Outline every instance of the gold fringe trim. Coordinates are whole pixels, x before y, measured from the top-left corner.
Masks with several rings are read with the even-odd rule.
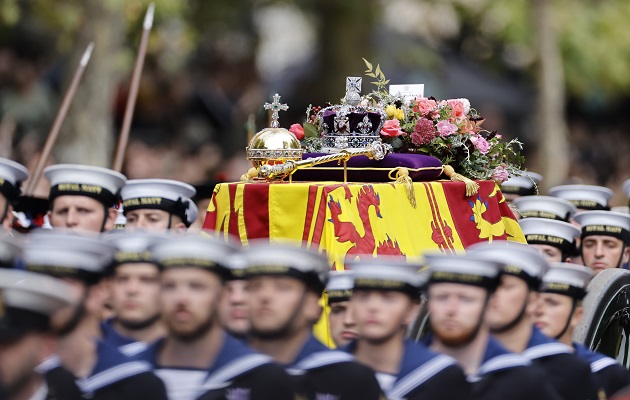
[[[479,188],[479,184],[468,178],[460,174],[456,173],[454,169],[450,166],[446,165],[443,168],[443,174],[450,178],[451,181],[456,182],[464,182],[466,190],[465,189],[466,197],[472,196],[478,193]]]
[[[415,191],[413,186],[413,182],[409,174],[409,170],[404,167],[398,167],[390,171],[388,175],[390,179],[395,179],[391,176],[393,172],[396,171],[395,183],[404,184],[406,189],[408,199],[412,207],[416,208],[417,205],[415,195]]]

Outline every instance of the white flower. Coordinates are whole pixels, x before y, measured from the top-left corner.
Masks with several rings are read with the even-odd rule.
[[[464,98],[459,98],[458,101],[460,101],[463,106],[464,109],[464,113],[467,114],[469,113],[471,107],[470,102],[468,99]]]

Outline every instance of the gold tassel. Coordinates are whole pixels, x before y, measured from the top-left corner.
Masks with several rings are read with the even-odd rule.
[[[241,175],[240,181],[243,182],[251,182],[257,175],[258,177],[258,169],[254,167],[251,167],[245,174]]]
[[[472,180],[460,174],[456,173],[454,169],[448,165],[444,165],[443,168],[443,174],[450,178],[451,181],[456,182],[464,182],[466,190],[465,189],[466,197],[472,196],[478,193],[479,188],[479,184]]]
[[[416,204],[415,191],[413,186],[413,182],[409,174],[408,168],[403,167],[398,167],[390,172],[389,175],[390,179],[395,179],[391,176],[394,171],[396,171],[396,176],[395,183],[404,184],[406,189],[408,199],[412,207],[416,209],[417,202]]]

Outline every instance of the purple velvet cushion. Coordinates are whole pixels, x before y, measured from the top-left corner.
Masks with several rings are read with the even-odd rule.
[[[348,181],[355,182],[389,182],[393,180],[388,176],[390,171],[398,167],[406,167],[409,171],[409,175],[413,181],[429,181],[437,179],[442,173],[442,164],[440,160],[434,157],[417,154],[394,153],[387,155],[382,161],[372,160],[365,156],[352,157],[348,162]],[[343,166],[335,161],[296,171],[293,176],[293,180],[306,181],[343,181]],[[303,153],[303,159],[327,155],[323,153]],[[391,176],[395,179],[395,172]]]

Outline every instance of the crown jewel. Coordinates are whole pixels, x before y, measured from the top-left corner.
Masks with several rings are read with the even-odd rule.
[[[375,141],[380,141],[380,132],[386,119],[386,115],[381,109],[361,104],[361,89],[362,77],[347,77],[346,82],[346,94],[342,104],[326,107],[319,112],[317,117],[322,127],[323,147],[323,152],[334,152],[349,148],[364,148]]]

